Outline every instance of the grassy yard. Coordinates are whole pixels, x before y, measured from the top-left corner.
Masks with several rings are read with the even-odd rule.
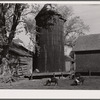
[[[60,90],[58,89],[62,90],[60,89],[65,90],[74,90],[72,89],[77,90],[100,90],[100,76],[90,76],[92,77],[87,76],[89,77],[84,77],[85,79],[85,81],[83,85],[75,86],[71,86],[71,85],[73,82],[74,81],[67,78],[61,79],[63,78],[59,79],[58,84],[58,86],[54,86],[53,84],[50,86],[44,86],[45,83],[47,79],[48,78],[44,79],[39,79],[29,80],[27,79],[16,82],[11,83],[13,84],[7,83],[3,84],[5,83],[0,83],[0,89],[56,89]]]

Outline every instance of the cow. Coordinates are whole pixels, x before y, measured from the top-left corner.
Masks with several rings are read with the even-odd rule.
[[[51,78],[46,81],[46,82],[45,86],[50,85],[53,83],[55,84],[53,85],[58,85],[58,79],[54,77]]]

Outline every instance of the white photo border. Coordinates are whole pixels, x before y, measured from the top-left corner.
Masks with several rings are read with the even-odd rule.
[[[19,89],[0,89],[0,99],[100,99],[100,91],[98,90],[43,90],[45,89],[41,90],[38,90],[34,89],[30,90],[22,89],[23,90]],[[64,4],[100,4],[100,1],[0,1],[0,3],[40,3],[38,4],[49,3]]]

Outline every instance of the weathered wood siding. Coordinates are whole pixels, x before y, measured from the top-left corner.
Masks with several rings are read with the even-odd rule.
[[[28,75],[32,73],[32,67],[33,67],[32,63],[33,59],[31,55],[29,55],[29,53],[24,51],[24,50],[21,49],[19,48],[17,49],[20,49],[20,50],[17,52],[10,50],[9,53],[10,57],[9,62],[10,62],[10,66],[13,72],[12,71],[13,75],[17,76],[15,75],[20,75],[18,76],[23,75]],[[23,55],[24,52],[25,52],[26,55]],[[18,52],[20,51],[22,52]],[[30,56],[27,56],[28,55]]]
[[[46,28],[42,28],[40,32],[40,35],[38,39],[39,44],[40,48],[40,54],[38,58],[38,64],[37,66],[39,67],[37,67],[40,71],[41,72],[53,72],[64,71],[64,65],[65,67],[64,60],[64,45],[63,30],[64,20],[60,19],[59,16],[55,15],[48,21],[49,23],[50,24],[51,22],[51,25],[50,25]],[[55,20],[55,21],[53,24],[52,22],[53,18],[56,19]]]
[[[20,60],[19,64],[20,72],[17,72],[23,75],[28,75],[32,73],[32,58],[30,57],[19,57],[19,62]]]
[[[90,72],[88,71],[93,72],[100,72],[100,51],[85,51],[83,52],[77,52],[76,55],[76,61],[75,59],[76,65],[76,71],[79,72]]]

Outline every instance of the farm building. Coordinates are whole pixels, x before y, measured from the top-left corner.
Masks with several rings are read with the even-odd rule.
[[[33,61],[34,67],[35,69],[39,69],[40,72],[60,72],[65,70],[64,57],[64,48],[63,31],[63,27],[65,20],[59,13],[52,9],[51,10],[51,5],[47,4],[46,4],[38,14],[36,17],[37,32],[39,32],[39,33],[36,37],[36,39],[40,48],[39,54],[37,53],[34,55],[35,59],[34,63]],[[36,52],[38,52],[37,50]]]
[[[93,35],[89,35],[81,36],[77,39],[75,47],[73,48],[74,54],[75,63],[74,66],[76,71],[79,72],[100,72],[100,34],[91,34]]]
[[[65,58],[65,71],[68,72],[74,71],[74,59],[69,56],[66,55]]]
[[[9,60],[9,64],[11,65],[9,65],[13,74],[13,75],[18,76],[27,75],[32,73],[32,52],[28,50],[24,47],[17,43],[20,41],[16,40],[13,40],[9,48],[9,59],[8,57]],[[2,74],[3,67],[2,69],[3,66],[1,64],[0,70],[0,74]]]

